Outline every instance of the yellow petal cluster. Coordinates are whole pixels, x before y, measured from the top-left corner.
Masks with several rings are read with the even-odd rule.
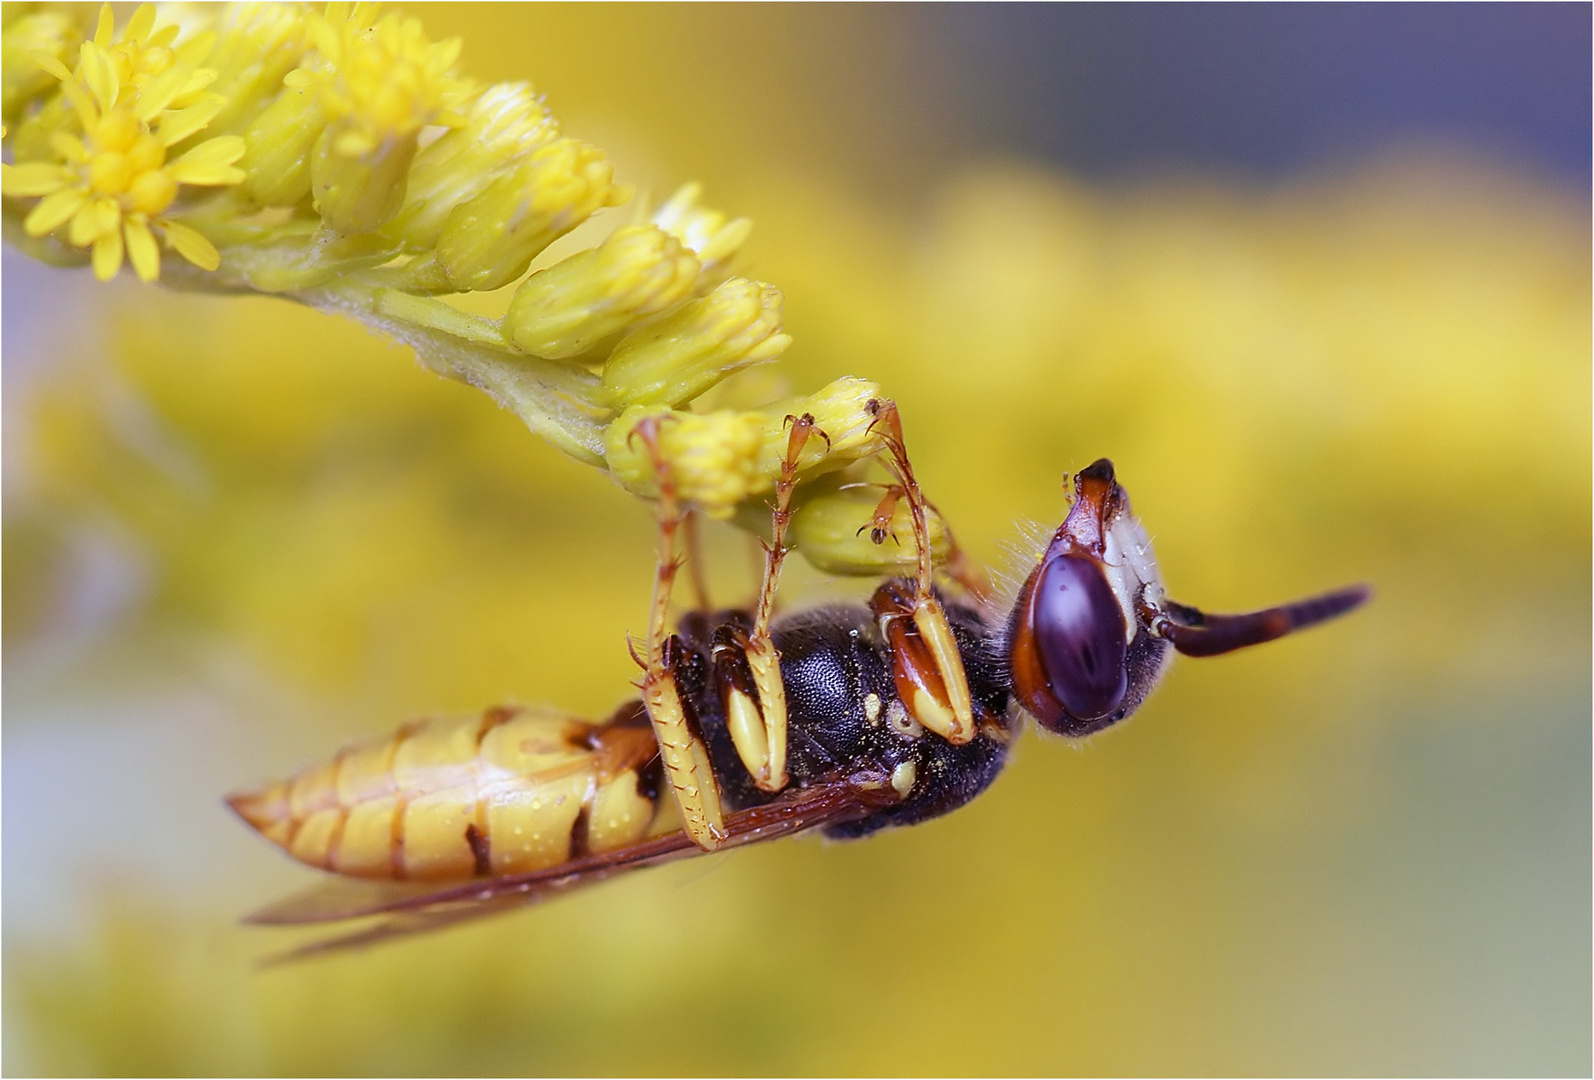
[[[323,220],[337,232],[364,233],[384,225],[402,206],[407,176],[423,127],[457,121],[449,107],[463,98],[469,87],[450,73],[462,46],[458,38],[431,43],[417,19],[390,12],[369,26],[369,9],[362,4],[349,9],[333,4],[325,16],[312,16],[306,24],[319,55],[315,64],[289,74],[288,86],[313,86],[327,125],[317,139],[309,164],[314,203]]]
[[[173,249],[200,268],[215,269],[220,258],[205,236],[168,216],[182,185],[209,187],[237,184],[245,175],[233,165],[244,152],[243,139],[228,135],[200,142],[171,162],[167,151],[205,128],[223,103],[218,96],[204,92],[216,73],[192,62],[209,44],[190,50],[173,49],[177,27],[155,28],[155,7],[146,4],[136,11],[119,40],[114,40],[110,6],[103,8],[94,40],[82,43],[75,71],[42,54],[34,59],[59,82],[60,97],[71,108],[77,131],[57,130],[48,139],[51,155],[43,160],[21,160],[5,169],[1,189],[6,197],[40,199],[23,221],[25,232],[36,237],[61,231],[71,247],[90,249],[95,275],[104,281],[115,275],[125,256],[145,282],[157,278],[161,269],[157,233]]]
[[[435,246],[452,211],[479,195],[507,168],[556,136],[558,126],[529,82],[505,82],[487,87],[465,105],[461,122],[418,151],[410,170],[404,206],[387,230],[417,249]]]

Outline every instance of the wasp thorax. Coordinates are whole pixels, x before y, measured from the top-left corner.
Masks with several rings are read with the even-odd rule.
[[[1066,554],[1054,557],[1039,570],[1030,612],[1032,634],[1048,687],[1064,709],[1078,720],[1095,720],[1112,712],[1122,702],[1127,686],[1126,662],[1127,630],[1120,606],[1098,562],[1083,556]]]

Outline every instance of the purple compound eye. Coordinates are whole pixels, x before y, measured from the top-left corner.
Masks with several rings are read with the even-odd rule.
[[[1079,720],[1093,720],[1111,713],[1121,702],[1126,692],[1126,629],[1123,614],[1100,566],[1089,558],[1066,554],[1055,557],[1043,569],[1034,588],[1032,632],[1050,690],[1069,715]]]

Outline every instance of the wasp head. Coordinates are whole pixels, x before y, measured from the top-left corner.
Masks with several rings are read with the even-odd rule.
[[[1090,734],[1128,717],[1148,695],[1170,658],[1170,647],[1189,655],[1214,655],[1271,639],[1353,609],[1366,599],[1369,591],[1359,586],[1263,611],[1233,616],[1212,615],[1166,600],[1148,536],[1131,511],[1128,496],[1116,480],[1111,462],[1101,458],[1074,476],[1075,501],[1021,590],[1008,622],[1007,649],[1014,693],[1021,705],[1047,729],[1073,738]]]

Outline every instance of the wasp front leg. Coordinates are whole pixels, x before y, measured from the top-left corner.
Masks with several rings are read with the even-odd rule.
[[[786,534],[792,516],[791,503],[801,456],[811,437],[818,436],[828,444],[828,436],[816,427],[812,414],[785,417],[791,429],[775,492],[771,541],[766,545],[762,581],[751,630],[728,624],[716,631],[713,646],[714,677],[737,754],[760,790],[771,793],[780,791],[787,785],[787,706],[779,659],[770,630],[783,562],[788,552]]]
[[[680,691],[678,671],[686,652],[679,639],[666,633],[673,583],[682,562],[677,543],[685,515],[681,509],[672,472],[658,447],[658,418],[647,418],[639,423],[632,436],[641,439],[651,456],[658,482],[659,549],[649,621],[645,656],[638,659],[645,671],[639,688],[659,745],[662,763],[678,802],[686,832],[698,847],[712,852],[727,838],[720,792],[690,697]]]
[[[977,733],[972,697],[961,655],[940,602],[934,594],[932,556],[928,527],[928,504],[919,488],[905,447],[900,418],[894,402],[880,399],[869,404],[875,418],[873,429],[887,451],[886,465],[898,480],[882,502],[882,511],[889,513],[898,498],[907,501],[917,554],[917,571],[911,592],[898,582],[887,582],[871,597],[871,608],[892,651],[893,675],[900,699],[917,721],[955,745],[967,744]],[[871,539],[880,544],[886,535],[877,515]]]

